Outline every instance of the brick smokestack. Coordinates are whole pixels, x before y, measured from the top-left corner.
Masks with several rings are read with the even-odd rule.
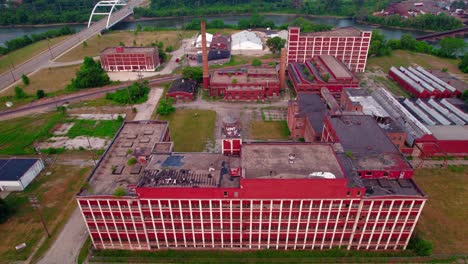
[[[280,85],[280,89],[284,89],[285,87],[285,80],[286,62],[286,50],[287,49],[283,48],[281,50],[280,64],[279,75]]]
[[[202,54],[203,74],[203,87],[208,90],[210,79],[209,81],[208,60],[207,42],[206,39],[206,23],[205,21],[201,21],[201,25],[202,43]]]

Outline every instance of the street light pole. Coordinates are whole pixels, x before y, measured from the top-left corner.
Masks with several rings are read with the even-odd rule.
[[[44,220],[40,211],[40,205],[37,197],[33,196],[28,198],[31,205],[35,210],[38,214],[44,229],[48,237],[50,238],[51,236]]]

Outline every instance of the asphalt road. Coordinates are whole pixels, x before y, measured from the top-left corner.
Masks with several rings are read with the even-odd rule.
[[[91,25],[91,27],[83,30],[71,36],[65,40],[59,43],[47,50],[41,53],[24,63],[19,65],[15,65],[15,68],[0,75],[0,90],[5,88],[20,79],[22,74],[29,74],[47,66],[51,60],[61,55],[81,42],[89,38],[105,29],[107,21],[107,17],[106,17]],[[111,15],[110,24],[112,24],[124,19],[132,13],[133,8],[141,4],[146,0],[132,0],[125,6]]]

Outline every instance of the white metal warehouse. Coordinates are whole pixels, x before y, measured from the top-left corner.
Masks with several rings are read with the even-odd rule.
[[[262,51],[263,49],[263,45],[261,39],[253,32],[246,31],[242,31],[231,36],[232,42],[231,50],[233,51],[240,50],[245,50]]]
[[[0,159],[0,191],[21,191],[25,189],[35,178],[44,168],[44,162],[40,159],[29,159],[12,158],[8,159]]]

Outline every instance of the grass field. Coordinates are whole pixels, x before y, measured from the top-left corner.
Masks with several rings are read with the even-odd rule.
[[[456,74],[461,79],[468,81],[468,75],[461,72],[458,68],[458,64],[459,60],[453,59],[442,58],[426,54],[413,52],[409,51],[399,50],[394,50],[391,56],[376,57],[372,57],[368,59],[367,66],[367,70],[372,70],[381,69],[384,73],[388,73],[389,69],[393,66],[397,67],[404,66],[410,66],[416,64],[425,68],[430,69],[440,69],[447,68],[449,73]]]
[[[174,150],[178,152],[200,152],[204,150],[208,142],[214,141],[214,134],[213,136],[216,116],[216,112],[209,110],[195,110],[177,109],[177,111],[168,116],[158,118],[161,120],[169,121],[171,139],[174,143]]]
[[[0,56],[0,73],[2,73],[9,70],[12,63],[16,67],[25,62],[36,55],[48,49],[48,44],[46,39],[41,41],[37,42],[20,49],[14,51],[4,56]],[[70,36],[63,36],[59,37],[50,39],[50,45],[51,47],[65,39]]]
[[[454,172],[447,169],[417,169],[415,175],[415,180],[421,189],[428,195],[429,199],[425,206],[419,222],[416,228],[422,238],[432,241],[434,245],[434,254],[466,254],[468,251],[468,226],[466,222],[468,218],[468,169],[466,166],[463,171]]]
[[[45,114],[36,115],[18,118],[5,121],[0,121],[0,155],[15,155],[34,154],[35,152],[33,145],[34,142],[40,139],[45,139],[49,136],[52,128],[64,119],[64,115],[57,112]]]
[[[122,121],[114,120],[98,120],[100,121],[92,120],[87,120],[75,119],[77,120],[72,120],[68,121],[74,123],[73,127],[70,129],[66,135],[70,138],[74,138],[80,136],[88,136],[104,138],[112,138],[115,134],[122,124]]]
[[[286,121],[255,121],[250,124],[250,138],[256,140],[274,140],[272,139],[281,140],[287,140],[289,137],[289,130]]]
[[[65,92],[65,87],[70,83],[72,78],[74,78],[77,71],[81,65],[75,65],[71,66],[52,68],[48,68],[42,69],[37,72],[29,77],[30,83],[27,87],[23,84],[17,85],[20,87],[30,96],[35,97],[37,90],[44,90],[48,94],[57,95]],[[1,95],[14,95],[14,87],[11,87]]]
[[[0,242],[0,263],[10,263],[14,261],[23,260],[27,259],[40,239],[45,233],[36,212],[32,208],[29,204],[27,197],[36,196],[40,202],[41,206],[41,212],[50,231],[54,230],[56,226],[61,226],[64,220],[64,211],[68,211],[68,208],[76,204],[72,199],[83,183],[91,168],[81,168],[77,166],[54,165],[43,172],[22,192],[13,192],[4,200],[9,204],[15,208],[16,212],[6,223],[0,225],[0,232],[2,235]],[[14,247],[22,243],[26,243],[26,248],[16,251]],[[46,176],[46,172],[52,173]]]
[[[161,41],[164,43],[164,47],[173,46],[174,50],[178,49],[181,45],[182,39],[192,37],[195,33],[195,31],[165,31],[143,32],[139,32],[135,35],[133,31],[116,31],[100,36],[96,35],[86,41],[87,46],[80,45],[76,47],[57,59],[56,61],[62,62],[66,62],[79,60],[86,56],[94,57],[99,55],[99,52],[108,47],[118,46],[121,41],[127,46],[145,46],[157,41]],[[136,45],[133,44],[135,40]]]

